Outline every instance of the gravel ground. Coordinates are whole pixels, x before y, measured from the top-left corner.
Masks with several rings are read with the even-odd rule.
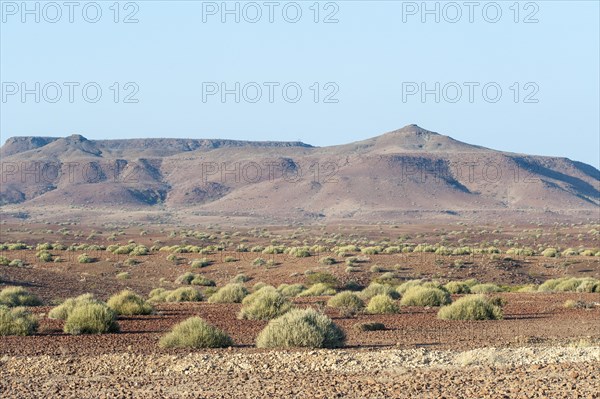
[[[260,398],[264,397],[315,398],[347,397],[352,398],[598,398],[600,346],[583,347],[553,347],[485,348],[463,352],[422,349],[404,350],[369,350],[272,351],[260,353],[238,353],[225,349],[179,355],[158,355],[129,353],[92,356],[4,356],[0,361],[0,396],[4,398],[87,398],[130,397],[153,398],[165,397],[182,398]]]

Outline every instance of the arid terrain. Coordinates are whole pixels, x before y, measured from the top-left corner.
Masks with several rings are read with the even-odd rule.
[[[4,336],[0,338],[0,391],[2,398],[61,397],[85,398],[118,397],[236,398],[240,397],[463,398],[598,398],[600,355],[600,292],[590,289],[545,289],[547,280],[565,278],[600,279],[599,225],[583,223],[469,225],[465,223],[441,225],[342,225],[268,226],[251,229],[222,224],[208,224],[187,229],[166,225],[97,223],[94,227],[69,221],[60,224],[25,221],[16,224],[5,220],[2,225],[2,254],[11,264],[0,266],[0,287],[21,286],[41,300],[41,306],[27,307],[40,321],[36,332],[28,336]],[[396,312],[379,314],[364,310],[350,315],[328,304],[333,294],[288,297],[295,308],[314,308],[328,316],[347,336],[343,347],[335,349],[257,349],[256,339],[269,320],[239,319],[242,303],[211,303],[209,297],[232,281],[239,282],[251,292],[259,290],[258,282],[281,288],[281,284],[299,284],[305,289],[321,280],[338,292],[349,290],[363,296],[373,281],[392,289],[414,280],[442,285],[452,281],[473,281],[495,284],[496,289],[483,295],[501,301],[503,317],[497,320],[442,320],[437,315],[440,307],[403,305],[404,292],[393,299],[399,306]],[[65,299],[88,293],[103,301],[127,288],[147,299],[155,288],[170,290],[186,286],[204,295],[201,301],[153,301],[154,311],[146,315],[118,315],[119,332],[102,334],[72,334],[62,331],[66,321],[49,317],[50,311]],[[230,335],[233,344],[219,349],[164,348],[158,342],[174,325],[196,315]],[[187,272],[202,275],[215,285],[186,285],[180,277]],[[358,327],[367,323],[383,323],[382,329],[368,332]],[[280,247],[284,253],[268,253],[271,247]],[[466,295],[451,293],[453,303]],[[47,251],[51,258],[41,260]]]
[[[1,147],[0,233],[0,398],[243,398],[600,398],[600,170],[569,159],[502,152],[460,142],[412,125],[361,142],[321,148],[298,142],[265,142],[176,139],[89,140],[84,137],[12,137]]]

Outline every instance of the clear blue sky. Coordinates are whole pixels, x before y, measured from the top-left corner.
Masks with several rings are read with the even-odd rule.
[[[256,17],[256,9],[240,2],[240,23],[230,14],[222,24],[220,10],[213,16],[214,4],[221,9],[221,2],[171,1],[138,1],[126,8],[122,1],[117,24],[111,1],[100,1],[102,15],[96,24],[83,19],[83,1],[73,12],[73,23],[69,23],[69,8],[62,7],[59,22],[49,23],[58,16],[55,10],[40,3],[40,23],[34,21],[35,15],[22,15],[21,2],[2,2],[1,44],[1,141],[16,135],[63,136],[78,132],[89,138],[163,137],[220,138],[267,140],[299,140],[321,146],[356,141],[413,123],[467,142],[507,151],[569,157],[598,167],[600,141],[599,24],[599,1],[554,1],[520,2],[515,13],[514,1],[498,2],[502,15],[495,24],[497,8],[484,1],[471,10],[459,0],[461,16],[456,23],[457,9],[440,2],[439,23],[433,14],[421,15],[422,2],[358,1],[320,2],[319,23],[315,23],[314,1],[299,2],[302,15],[296,24],[283,19],[284,4],[288,20],[294,20],[296,8],[283,0],[274,10],[274,21],[269,23],[269,7],[258,1],[263,17],[256,23],[247,22]],[[206,94],[216,86],[204,85],[205,102],[202,82],[224,82],[232,89],[235,83],[257,82],[263,89],[262,98],[253,104],[256,86],[248,85],[238,104],[231,93],[222,103],[220,96]],[[103,91],[97,103],[87,103],[82,94],[82,85],[94,81]],[[288,82],[296,82],[303,92],[298,102],[287,102],[280,89]],[[422,101],[420,93],[409,94],[424,83],[431,90],[439,81],[440,102],[431,93]],[[20,97],[21,82],[31,89],[40,81],[40,103],[35,102],[34,94]],[[123,103],[124,96],[137,88],[136,103]],[[55,88],[49,81],[62,85],[62,97],[54,104]],[[273,103],[269,102],[269,89],[263,82],[275,82]],[[65,82],[76,82],[72,104]],[[325,103],[323,97],[336,91],[336,103]],[[126,24],[122,20],[133,12],[138,22]],[[503,91],[499,100],[492,103],[496,86]],[[88,7],[85,16],[93,21],[96,9]],[[315,82],[319,82],[319,103],[314,103]],[[474,82],[472,103],[465,82]],[[114,102],[115,82],[120,82],[118,103]],[[484,98],[482,86],[490,82],[488,95]],[[455,102],[457,85],[462,91],[462,98]],[[338,23],[322,23],[329,14]],[[286,98],[293,100],[294,86]]]

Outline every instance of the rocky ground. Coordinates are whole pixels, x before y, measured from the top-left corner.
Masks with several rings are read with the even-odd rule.
[[[5,398],[53,397],[76,398],[142,397],[147,398],[270,398],[274,397],[299,398],[526,398],[598,398],[600,346],[581,347],[524,347],[509,349],[484,348],[464,352],[423,349],[280,351],[257,353],[240,353],[225,349],[177,355],[123,353],[92,356],[4,356],[0,361],[0,394]]]

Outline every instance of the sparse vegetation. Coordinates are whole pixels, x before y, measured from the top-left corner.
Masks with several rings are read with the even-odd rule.
[[[403,306],[440,306],[445,305],[451,302],[449,293],[438,288],[434,288],[422,286],[416,286],[408,289],[402,297],[400,304]]]
[[[327,301],[327,306],[332,307],[338,309],[343,316],[351,316],[361,311],[365,307],[365,303],[359,296],[354,293],[350,291],[343,291],[330,298],[328,302]]]
[[[165,348],[221,348],[233,345],[232,339],[224,332],[208,323],[204,320],[198,317],[192,317],[174,326],[171,332],[162,337],[158,344]]]
[[[283,295],[273,287],[269,286],[266,286],[247,296],[242,301],[242,308],[238,316],[240,319],[259,320],[270,320],[286,313],[292,308],[291,302]]]
[[[282,348],[297,347],[320,348],[334,348],[343,346],[345,341],[345,335],[341,329],[330,319],[326,316],[312,309],[297,309],[292,310],[280,317],[270,321],[263,331],[258,336],[256,342],[256,346],[260,348]]]
[[[310,296],[323,296],[334,295],[336,292],[336,290],[332,288],[327,284],[323,283],[318,283],[313,285],[309,288],[303,291],[298,295],[299,297]]]
[[[100,302],[82,302],[77,304],[69,313],[64,326],[64,332],[72,335],[87,334],[100,334],[114,332],[118,332],[119,327],[116,321],[116,313],[105,304]]]
[[[370,299],[366,308],[367,313],[374,314],[389,314],[398,313],[399,308],[395,301],[388,295],[382,294],[374,296]]]
[[[0,291],[0,304],[9,307],[32,306],[38,306],[42,304],[41,300],[35,295],[30,293],[22,287],[8,287]]]
[[[212,303],[240,303],[248,295],[248,291],[242,284],[231,283],[226,285],[221,288],[207,300]]]
[[[483,295],[468,295],[461,298],[449,305],[442,307],[438,312],[438,318],[445,320],[494,320],[503,318],[501,306],[499,306],[492,300]]]
[[[142,298],[140,296],[129,290],[124,290],[119,293],[111,297],[107,302],[108,307],[114,311],[119,315],[140,315],[151,314],[153,311],[153,307]]]
[[[37,319],[29,312],[22,307],[12,308],[2,305],[0,305],[0,336],[18,335],[21,336],[31,335],[37,331],[38,325]]]

